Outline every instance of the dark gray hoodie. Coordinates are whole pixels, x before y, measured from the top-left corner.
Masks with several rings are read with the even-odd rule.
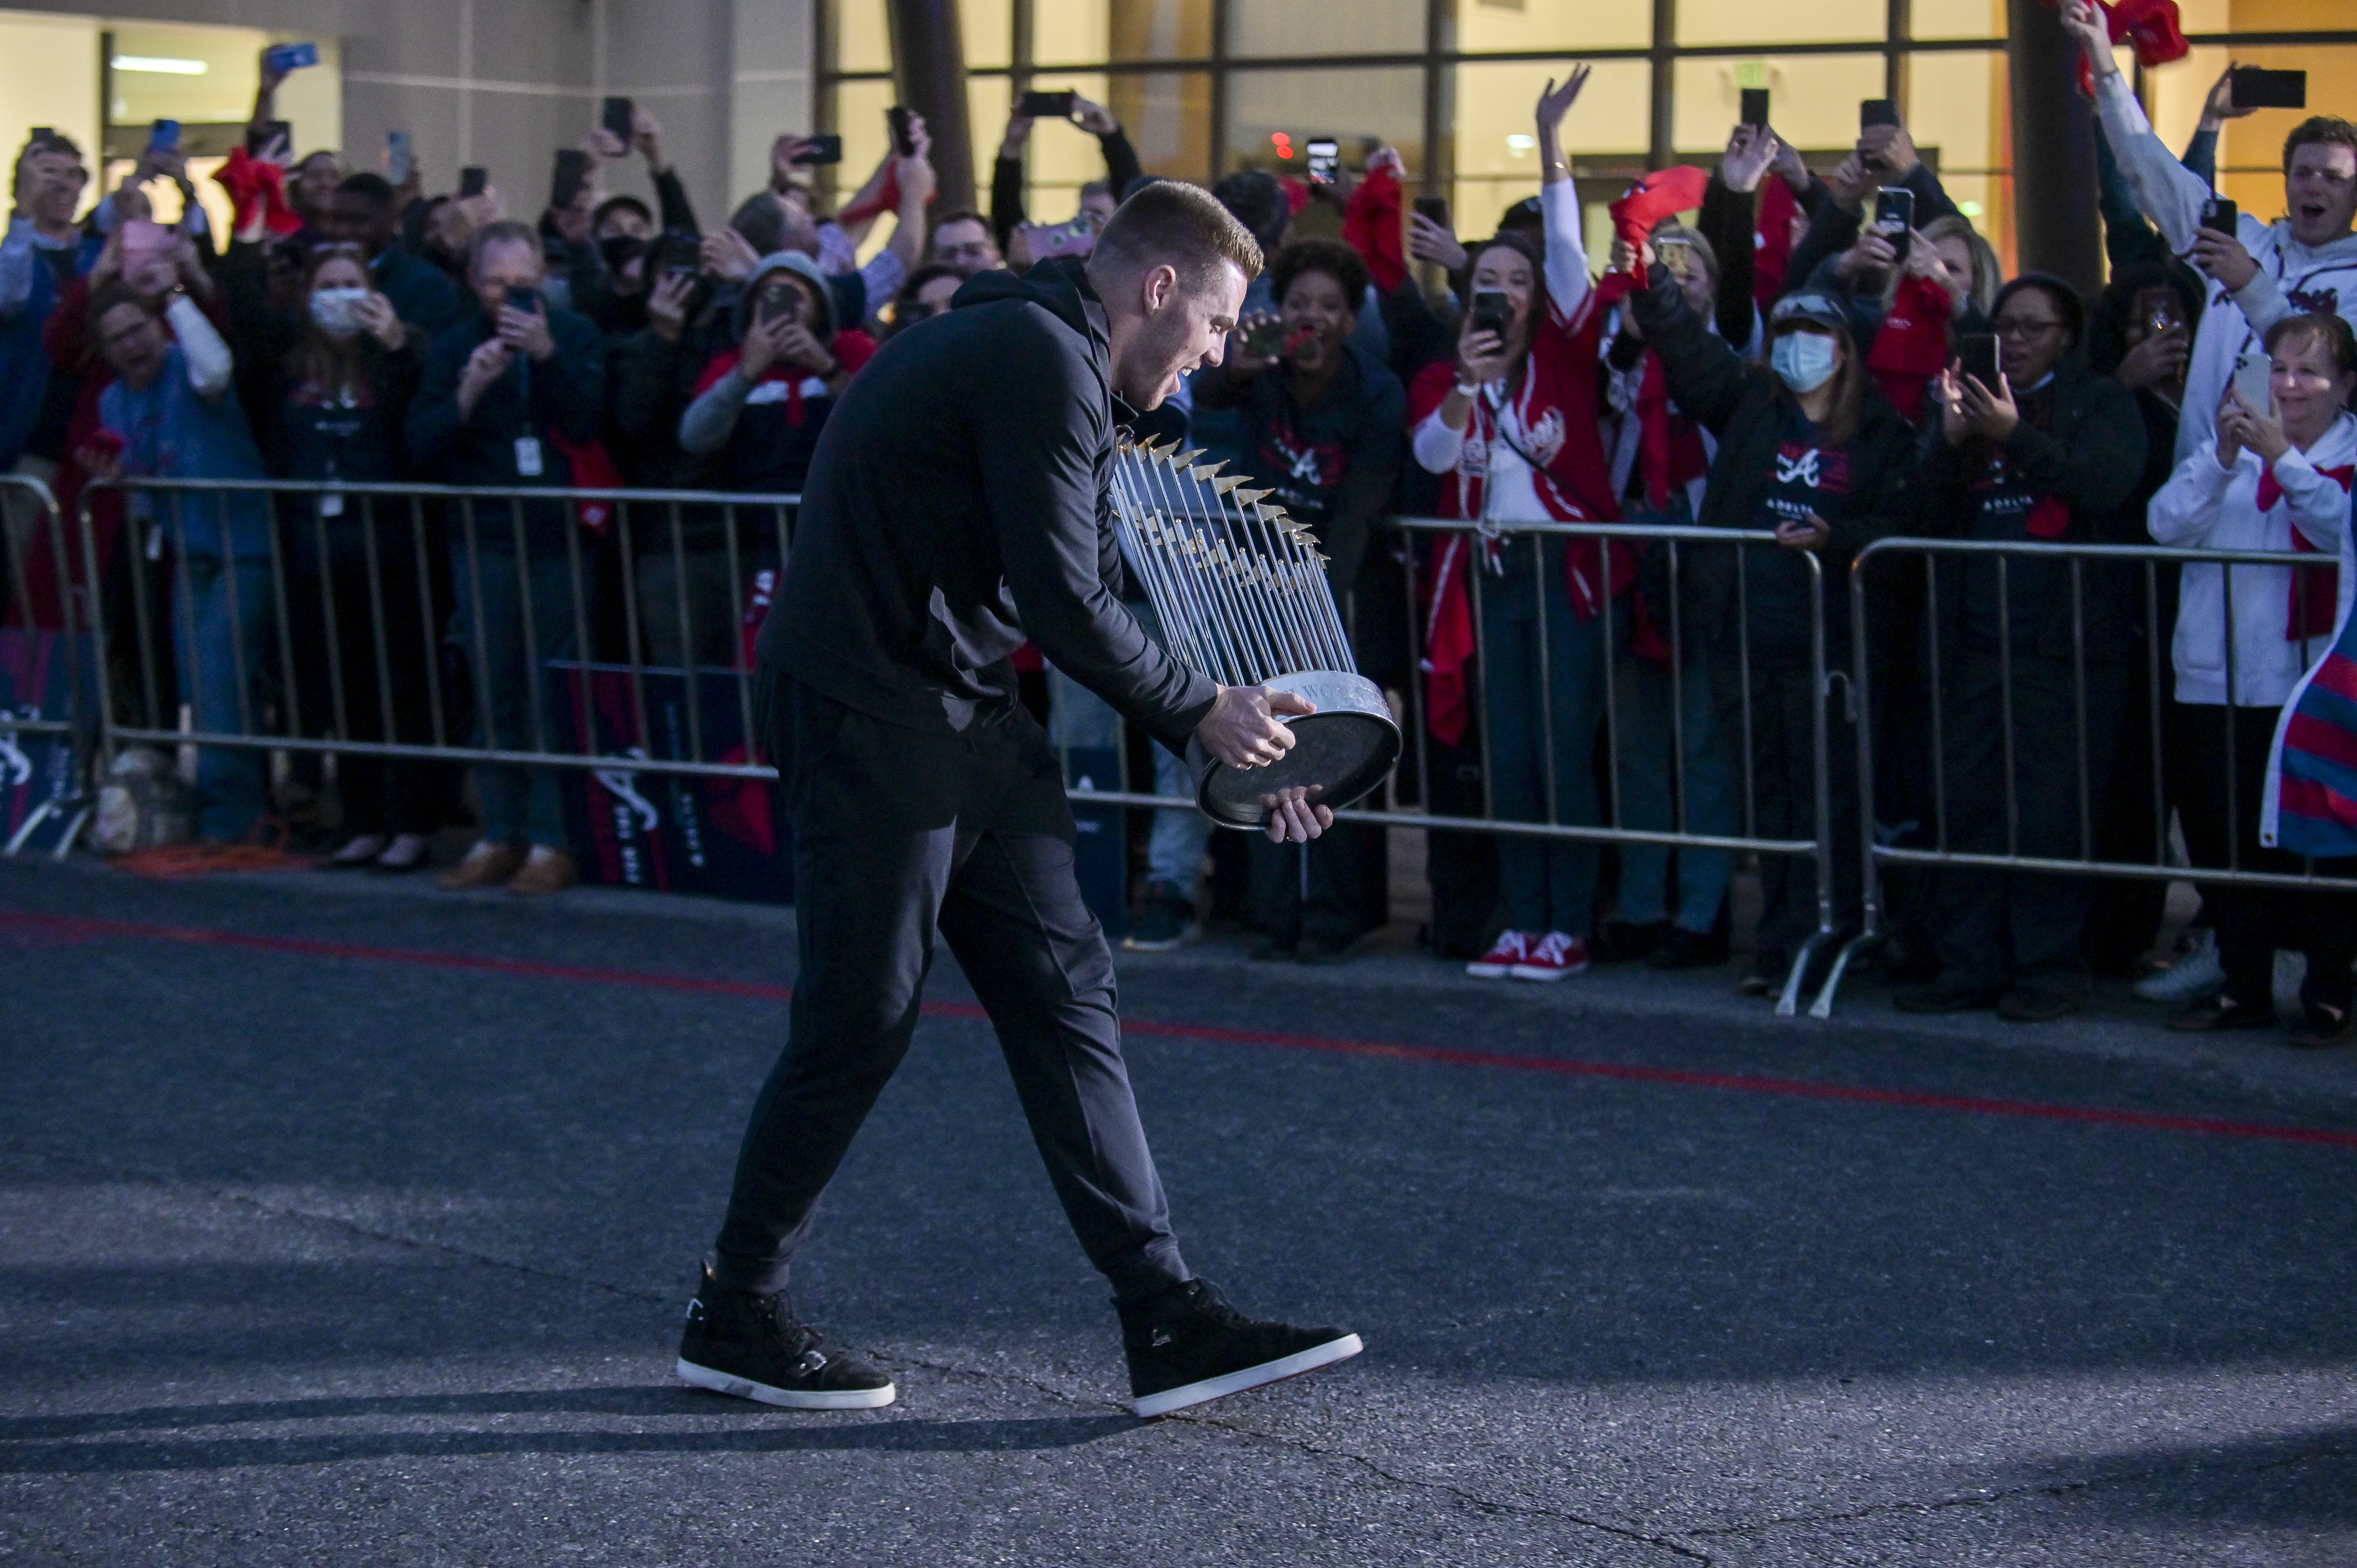
[[[1009,272],[983,273],[959,290],[951,311],[893,337],[851,383],[820,435],[781,588],[759,640],[761,661],[859,711],[932,733],[958,733],[1017,702],[1017,679],[1007,659],[1028,638],[1060,669],[1175,748],[1182,746],[1215,697],[1213,682],[1170,660],[1118,600],[1121,569],[1108,500],[1116,433],[1105,314],[1079,262],[1055,259],[1019,279]]]

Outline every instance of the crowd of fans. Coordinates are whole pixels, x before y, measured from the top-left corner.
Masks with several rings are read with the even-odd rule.
[[[1137,424],[1244,472],[1318,538],[1365,671],[1419,702],[1413,766],[1433,813],[1802,841],[1831,810],[1831,887],[1809,856],[1767,855],[1750,992],[1778,990],[1829,903],[1838,930],[1861,925],[1861,839],[2037,860],[2151,859],[2173,822],[2193,866],[2298,871],[2268,813],[2277,718],[2345,616],[2357,382],[2357,127],[2325,114],[2302,120],[2285,143],[2285,217],[2208,222],[2219,124],[2245,113],[2222,79],[2182,156],[2156,139],[2083,0],[2065,13],[2091,60],[2111,283],[2093,296],[2040,273],[2012,277],[1898,124],[1874,126],[1823,173],[1766,126],[1737,126],[1717,169],[1654,175],[1613,206],[1613,252],[1596,266],[1559,129],[1587,75],[1549,85],[1534,115],[1543,186],[1488,238],[1458,238],[1438,211],[1405,212],[1401,160],[1384,148],[1329,186],[1243,170],[1213,188],[1268,254],[1223,360]],[[527,225],[488,187],[439,197],[264,145],[231,159],[239,221],[220,245],[193,199],[171,228],[152,221],[143,187],[186,171],[153,157],[85,213],[81,155],[54,136],[20,156],[0,274],[0,465],[50,477],[67,499],[96,474],[794,493],[833,404],[870,358],[943,310],[976,273],[1085,256],[1095,227],[1146,176],[1114,115],[1082,100],[1071,114],[1108,166],[1067,221],[1033,222],[1021,199],[1029,119],[1009,122],[985,212],[936,211],[923,124],[829,218],[814,197],[805,138],[778,138],[771,182],[705,232],[651,118],[589,138],[592,161],[643,157],[659,200],[597,197],[594,177]],[[583,508],[554,496],[476,535],[436,513],[382,514],[371,541],[282,502],[283,546],[252,493],[142,516],[167,524],[174,656],[197,729],[240,729],[271,636],[422,671],[453,641],[473,660],[475,744],[527,752],[545,725],[547,662],[578,656],[575,617],[528,613],[576,593]],[[1729,852],[1469,832],[1430,835],[1431,945],[1482,976],[1555,980],[1605,961],[1689,970],[1728,961]],[[2161,884],[1943,865],[1885,875],[1900,1007],[2049,1020],[2080,1006],[2092,973],[2135,973],[2162,929]],[[1340,959],[1384,917],[1383,835],[1345,828],[1299,850],[1261,843],[1214,878],[1200,815],[1157,812],[1128,943],[1151,950],[1191,940],[1212,897],[1239,905],[1263,958]],[[2270,1024],[2276,950],[2308,955],[2297,1044],[2356,1037],[2357,897],[2205,886],[2199,945],[2145,983],[2189,1030]],[[740,645],[742,570],[770,546],[709,507],[628,553],[636,642],[650,665],[731,665]],[[444,883],[544,892],[573,880],[554,773],[508,765],[477,770],[480,840]],[[452,795],[434,765],[342,757],[339,865],[416,868]],[[2311,568],[1894,558],[1872,570],[1867,624],[1851,624],[1848,565],[1871,541],[1908,537],[2311,551]],[[258,755],[201,748],[202,832],[234,838],[267,809]],[[1527,531],[1554,521],[1772,531],[1776,545],[1666,548]],[[1049,670],[1038,682],[1060,744],[1094,752],[1123,744],[1103,704]],[[420,683],[348,682],[349,734],[420,735]],[[1850,667],[1861,653],[1872,684],[1878,776],[1861,790]],[[1464,521],[1471,529],[1405,534],[1378,526],[1393,511]],[[1158,790],[1189,793],[1182,766],[1155,750]],[[277,629],[273,560],[301,587]],[[2148,658],[2175,667],[2160,703],[2144,689]],[[447,604],[449,628],[383,606]],[[1912,221],[1884,220],[1883,191],[1906,192]],[[297,698],[330,660],[296,660]]]

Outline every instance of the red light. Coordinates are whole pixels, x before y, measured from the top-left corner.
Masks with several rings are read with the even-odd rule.
[[[1273,133],[1271,138],[1272,142],[1281,147],[1289,144],[1289,137],[1287,134],[1282,132]]]
[[[1289,146],[1278,146],[1276,155],[1282,159],[1289,159],[1294,156],[1293,149]]]

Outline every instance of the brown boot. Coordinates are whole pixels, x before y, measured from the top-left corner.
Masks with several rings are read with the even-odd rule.
[[[567,851],[545,845],[533,845],[522,869],[508,882],[507,892],[514,897],[537,897],[556,893],[575,885],[578,881],[575,861]]]
[[[437,886],[445,890],[460,891],[485,889],[506,885],[527,862],[523,846],[482,839],[474,845],[461,862],[437,877]]]

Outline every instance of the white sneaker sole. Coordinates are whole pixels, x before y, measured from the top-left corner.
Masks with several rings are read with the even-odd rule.
[[[674,1374],[691,1385],[717,1392],[783,1408],[815,1410],[854,1410],[881,1408],[896,1402],[897,1389],[890,1383],[875,1390],[802,1391],[778,1388],[695,1364],[682,1358],[675,1361]]]
[[[1364,1348],[1359,1335],[1350,1333],[1337,1339],[1278,1359],[1137,1399],[1132,1407],[1138,1418],[1148,1419],[1312,1371],[1358,1355]]]
[[[1476,961],[1466,965],[1465,972],[1469,976],[1487,978],[1499,978],[1510,976],[1514,972],[1514,966],[1504,964],[1494,964]]]
[[[1523,966],[1513,966],[1510,972],[1512,977],[1523,980],[1545,983],[1558,981],[1567,976],[1585,972],[1587,966],[1583,965],[1577,968]]]

